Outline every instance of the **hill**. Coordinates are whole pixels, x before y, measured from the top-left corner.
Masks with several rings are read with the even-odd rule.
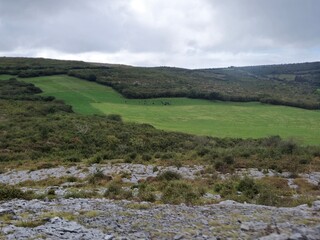
[[[188,69],[164,67],[156,67],[150,68],[119,65],[114,65],[44,59],[16,58],[0,58],[0,73],[5,74],[13,74],[22,77],[30,77],[60,74],[66,74],[102,84],[112,87],[127,98],[138,98],[142,99],[164,97],[183,97],[214,100],[244,102],[257,101],[265,103],[298,107],[308,109],[320,109],[320,62],[276,65],[244,67],[238,67],[203,69],[198,69],[192,70]]]
[[[42,96],[53,96],[58,99],[63,100],[72,107],[75,112],[87,115],[100,114],[100,115],[119,114],[125,122],[147,123],[159,129],[183,132],[193,134],[217,137],[256,138],[278,135],[285,139],[294,139],[304,144],[320,144],[320,111],[314,110],[308,110],[284,106],[276,106],[268,104],[263,104],[255,102],[245,103],[202,100],[203,99],[173,98],[129,99],[125,98],[110,87],[66,75],[57,75],[53,76],[48,76],[29,78],[18,78],[29,83],[33,83],[43,91]]]
[[[320,146],[307,146],[275,136],[253,139],[208,137],[160,130],[148,124],[141,124],[123,121],[121,116],[108,113],[113,104],[115,109],[128,106],[124,113],[135,111],[133,116],[150,104],[162,112],[166,109],[175,109],[163,119],[169,119],[181,107],[180,113],[186,114],[185,107],[194,109],[202,117],[209,116],[207,107],[221,106],[222,119],[226,121],[225,111],[232,105],[233,109],[240,107],[240,113],[245,115],[243,105],[256,107],[254,116],[246,115],[249,119],[244,119],[244,124],[263,125],[254,118],[264,114],[269,115],[266,109],[277,109],[277,116],[268,116],[270,120],[292,113],[292,119],[299,120],[301,127],[311,126],[300,121],[309,121],[313,113],[315,125],[319,111],[255,103],[233,103],[181,98],[155,99],[126,99],[109,87],[65,75],[60,75],[26,78],[23,70],[6,70],[0,77],[0,238],[17,239],[39,236],[46,238],[104,238],[108,239],[131,235],[141,238],[180,239],[186,236],[192,239],[203,239],[207,236],[257,238],[265,235],[278,237],[277,232],[288,233],[288,237],[299,236],[314,238],[319,235],[319,220]],[[32,70],[32,74],[42,74],[75,71],[75,65],[65,66],[62,61],[60,67]],[[105,71],[80,62],[83,66],[80,70]],[[88,80],[98,80],[97,75],[88,75]],[[9,74],[18,74],[22,77],[14,77]],[[231,122],[241,122],[239,117]],[[176,122],[181,123],[184,119],[177,119]],[[73,105],[67,105],[61,99]],[[201,223],[195,225],[195,220]]]

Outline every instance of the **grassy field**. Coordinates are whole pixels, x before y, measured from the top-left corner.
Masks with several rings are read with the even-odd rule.
[[[286,138],[293,138],[305,144],[320,144],[320,111],[313,111],[289,107],[268,105],[259,103],[250,103],[216,102],[183,98],[169,98],[141,100],[135,99],[133,100],[124,98],[110,87],[103,86],[98,84],[67,76],[51,76],[23,79],[23,80],[33,83],[44,91],[44,95],[50,95],[63,100],[68,104],[73,106],[74,111],[84,114],[120,114],[125,121],[133,121],[143,123],[148,123],[160,129],[185,132],[200,135],[206,135],[222,137],[231,137],[254,138],[276,135]],[[7,78],[2,75],[0,79]]]

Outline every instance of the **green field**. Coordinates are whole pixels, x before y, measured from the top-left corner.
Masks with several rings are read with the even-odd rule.
[[[68,104],[72,105],[75,112],[86,114],[120,114],[125,121],[133,121],[143,123],[148,123],[160,129],[185,132],[200,135],[207,135],[221,137],[229,137],[256,138],[274,135],[279,135],[285,138],[293,138],[305,144],[320,144],[320,111],[313,111],[296,108],[255,103],[214,102],[205,100],[199,100],[183,98],[173,98],[151,99],[144,100],[138,99],[126,99],[111,88],[91,82],[67,76],[57,76],[30,78],[22,80],[33,83],[44,91],[44,95],[50,95],[63,100]],[[7,78],[2,75],[0,78]]]

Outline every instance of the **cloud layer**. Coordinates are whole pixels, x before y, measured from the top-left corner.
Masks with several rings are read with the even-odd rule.
[[[250,65],[293,62],[312,61],[320,60],[320,29],[318,25],[320,21],[320,0],[223,0],[106,0],[32,0],[28,1],[20,0],[11,1],[5,0],[0,0],[0,55],[13,56],[20,56],[45,57],[128,64],[144,66],[168,65],[181,67],[198,68],[237,65]]]

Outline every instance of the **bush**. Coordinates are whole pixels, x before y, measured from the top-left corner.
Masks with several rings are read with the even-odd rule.
[[[132,199],[132,192],[128,190],[124,190],[120,184],[116,182],[111,182],[109,186],[109,187],[104,194],[104,198],[105,197],[118,200],[123,199],[128,199],[126,200]]]
[[[67,157],[65,160],[65,161],[74,163],[79,162],[82,160],[78,157],[74,156],[70,157]]]
[[[183,177],[178,173],[173,171],[166,171],[164,172],[163,172],[157,176],[157,180],[164,181],[164,180],[166,181],[179,180]]]
[[[228,155],[229,156],[225,156],[223,160],[223,162],[229,165],[233,164],[234,162],[234,158],[232,156]]]
[[[142,160],[145,161],[150,161],[152,158],[153,157],[149,154],[143,154],[142,156]]]
[[[152,192],[153,188],[152,190],[151,187],[144,184],[140,184],[142,185],[139,185],[139,190],[138,197],[140,201],[142,201],[155,202],[156,200],[156,196]]]
[[[200,198],[201,194],[194,189],[194,188],[195,187],[190,184],[178,181],[172,181],[174,182],[169,182],[165,188],[164,187],[163,194],[161,199],[164,203],[171,204],[178,204],[185,203],[189,205],[190,204],[195,204]]]
[[[52,188],[50,188],[47,193],[47,194],[52,196],[56,195],[55,192],[56,191]]]
[[[81,191],[71,191],[67,193],[64,197],[67,198],[92,198],[98,195],[95,192],[91,191],[79,190]]]
[[[229,197],[227,198],[234,197],[236,194],[236,189],[234,181],[230,180],[229,180],[222,183],[215,184],[214,189],[214,191],[218,193],[223,197]]]
[[[116,114],[110,114],[105,117],[109,120],[120,122],[122,122],[122,117],[120,115]]]
[[[33,192],[27,192],[29,193],[24,192],[21,190],[12,186],[6,186],[2,184],[0,186],[0,200],[20,199],[30,199],[32,196]]]
[[[257,184],[255,183],[254,179],[246,177],[242,179],[241,179],[236,188],[236,189],[244,194],[246,198],[252,199],[259,193],[259,189]]]
[[[98,169],[97,171],[96,169],[96,172],[89,176],[88,177],[88,181],[89,183],[94,185],[102,182],[103,181],[109,181],[113,179],[109,176],[106,176],[103,172],[103,171]]]
[[[266,185],[262,184],[264,185],[260,185],[259,190],[260,193],[257,199],[257,204],[265,205],[270,206],[278,206],[280,202],[280,197],[275,189],[269,186],[270,185]]]

